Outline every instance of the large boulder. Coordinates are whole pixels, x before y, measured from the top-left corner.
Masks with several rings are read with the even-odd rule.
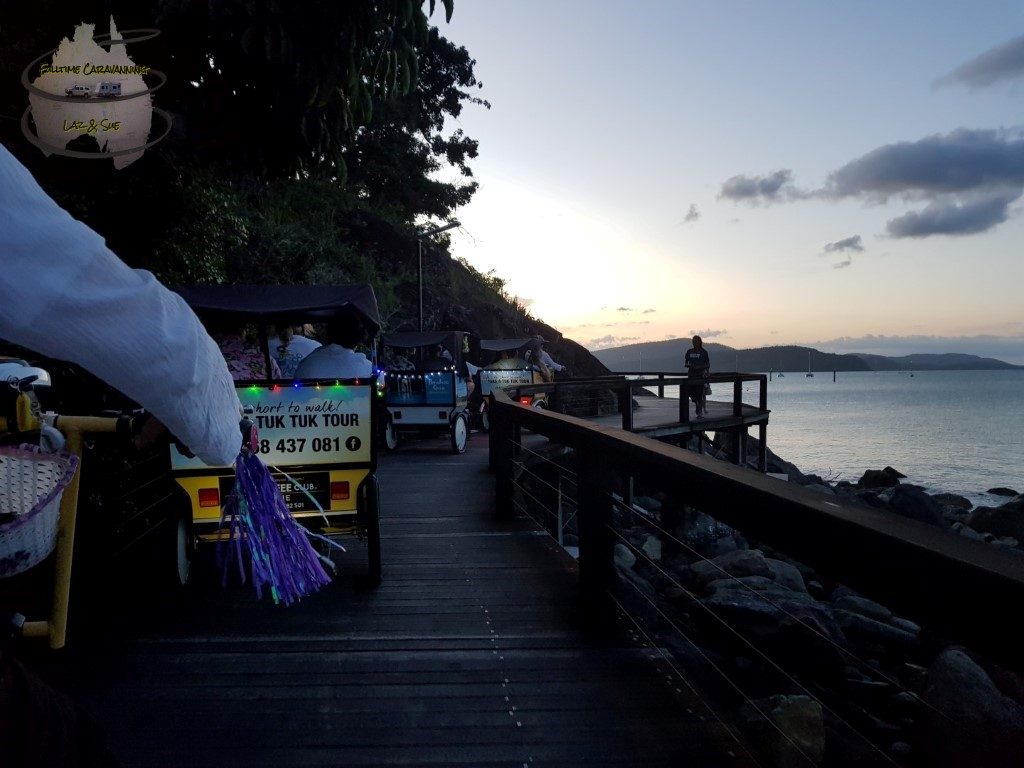
[[[899,484],[899,480],[907,477],[890,466],[887,466],[881,470],[867,470],[858,481],[856,485],[863,489],[878,489],[894,487]]]
[[[978,765],[987,768],[1008,768],[1021,765],[1024,754],[1024,708],[1002,694],[984,671],[961,649],[949,649],[942,653],[929,670],[922,698],[926,706],[921,708],[914,735],[917,748],[923,757],[922,764],[958,768],[973,768]]]
[[[690,566],[690,573],[692,581],[699,585],[703,585],[711,581],[723,578],[725,574],[736,577],[757,576],[772,578],[773,574],[771,567],[760,550],[737,550],[720,555],[710,560],[702,560]]]
[[[1011,537],[1024,542],[1024,497],[1018,496],[998,507],[978,507],[972,512],[969,522],[970,527],[978,531],[991,534],[997,537]]]
[[[781,560],[770,558],[764,558],[771,571],[774,582],[788,589],[799,592],[807,592],[804,578],[799,569],[790,563]]]
[[[838,623],[846,637],[852,642],[868,648],[880,647],[887,650],[897,649],[902,650],[912,648],[917,644],[918,636],[903,629],[869,618],[858,613],[838,609],[835,613]]]
[[[882,622],[888,622],[892,617],[892,613],[887,607],[863,597],[851,594],[845,594],[834,598],[833,603],[836,608],[858,614]]]
[[[969,499],[960,495],[951,493],[942,493],[931,496],[937,503],[944,507],[951,507],[966,511],[971,509],[973,505]]]
[[[1017,491],[1006,487],[994,487],[996,488],[991,488],[986,491],[988,494],[1007,497],[1012,497],[1020,495]]]
[[[634,565],[636,561],[636,555],[627,546],[621,543],[617,543],[614,548],[614,560],[616,565],[621,569],[631,569]]]
[[[767,765],[773,768],[806,768],[808,761],[815,766],[820,765],[825,755],[825,725],[821,706],[816,700],[804,695],[778,695],[747,702],[740,708],[738,725],[740,729],[757,748]]]
[[[894,512],[908,518],[943,528],[947,527],[940,505],[928,494],[916,488],[900,486],[893,489],[889,509]]]
[[[837,678],[846,662],[842,650],[846,645],[846,640],[828,605],[815,601],[808,593],[789,590],[763,577],[750,576],[737,579],[723,579],[710,582],[705,596],[699,600],[708,612],[690,611],[695,620],[705,622],[707,632],[718,636],[719,647],[732,647],[738,655],[745,656],[752,653],[746,643],[738,639],[736,633],[792,673],[806,674],[819,680]]]
[[[697,550],[703,552],[715,542],[720,539],[733,536],[735,532],[732,528],[702,512],[688,512],[685,521],[679,525],[676,532],[678,537]]]

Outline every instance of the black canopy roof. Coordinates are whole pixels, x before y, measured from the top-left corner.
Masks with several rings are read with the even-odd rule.
[[[324,322],[343,310],[354,311],[362,317],[372,335],[381,328],[375,293],[369,284],[348,285],[216,285],[182,286],[174,289],[197,314],[253,322],[283,323]]]
[[[461,354],[462,344],[462,339],[465,335],[465,331],[411,331],[407,332],[397,332],[384,334],[381,339],[384,346],[399,348],[419,348],[442,344],[451,352]]]
[[[480,349],[482,350],[499,352],[519,349],[525,347],[533,342],[533,338],[525,338],[493,339],[481,339],[480,344]]]

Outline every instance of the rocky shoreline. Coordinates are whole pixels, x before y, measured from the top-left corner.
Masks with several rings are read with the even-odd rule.
[[[750,539],[703,512],[685,506],[664,514],[673,501],[654,490],[637,489],[632,514],[619,509],[615,527],[621,539],[614,547],[620,593],[699,683],[704,691],[723,691],[723,675],[744,695],[722,694],[716,703],[725,723],[746,737],[762,764],[774,766],[806,765],[851,766],[867,763],[963,767],[1020,765],[1024,757],[1024,677],[955,644],[771,548]],[[913,519],[1024,556],[1024,498],[1011,489],[993,489],[1008,500],[996,507],[976,506],[958,494],[928,494],[891,467],[866,471],[857,483],[835,482],[804,473],[769,451],[768,469],[810,490]],[[731,448],[725,436],[705,444],[705,451],[726,459]],[[749,460],[756,460],[756,440],[751,442]]]

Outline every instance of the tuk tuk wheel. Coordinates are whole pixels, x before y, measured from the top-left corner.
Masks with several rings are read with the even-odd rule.
[[[191,516],[189,512],[182,512],[177,517],[175,541],[176,552],[177,583],[182,586],[186,585],[189,581],[195,544]]]
[[[489,414],[487,410],[485,410],[480,413],[480,427],[482,431],[486,433],[489,432],[490,423],[489,422]]]
[[[384,428],[384,446],[387,452],[394,452],[398,447],[400,440],[399,435],[390,417],[386,421]]]
[[[457,454],[461,454],[466,451],[468,440],[468,420],[466,414],[463,412],[455,416],[451,425],[451,445],[453,453]]]
[[[379,516],[380,503],[379,496],[379,485],[376,477],[371,474],[364,483],[363,520],[366,535],[368,568],[367,575],[367,584],[372,587],[379,586],[382,579]]]

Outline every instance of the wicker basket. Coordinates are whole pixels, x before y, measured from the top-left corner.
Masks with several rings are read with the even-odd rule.
[[[23,572],[45,559],[55,548],[62,492],[77,470],[78,457],[67,453],[48,454],[30,446],[0,446],[0,513],[7,522],[0,524],[0,578],[12,576]]]

